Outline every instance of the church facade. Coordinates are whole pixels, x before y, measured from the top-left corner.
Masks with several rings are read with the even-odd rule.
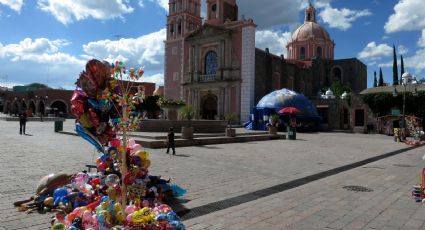
[[[355,58],[335,60],[334,55],[335,44],[326,30],[317,23],[315,8],[310,4],[305,10],[305,22],[293,33],[292,38],[286,46],[288,57],[278,56],[271,53],[267,49],[263,50],[255,48],[255,37],[256,25],[252,19],[238,18],[238,8],[235,0],[207,0],[207,18],[203,24],[200,15],[200,0],[170,0],[170,13],[167,18],[167,39],[165,43],[165,64],[164,95],[169,98],[182,99],[194,107],[198,117],[202,119],[222,119],[226,113],[232,112],[237,114],[241,124],[249,119],[252,107],[256,105],[263,96],[277,89],[287,88],[303,94],[311,99],[315,99],[322,89],[337,81],[351,88],[353,92],[358,93],[366,88],[367,81],[366,66]]]

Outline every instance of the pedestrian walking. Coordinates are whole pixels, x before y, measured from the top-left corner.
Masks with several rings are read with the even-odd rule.
[[[174,137],[175,137],[173,129],[173,127],[170,127],[169,130],[167,137],[168,137],[168,145],[166,154],[167,153],[168,155],[170,148],[173,150],[173,155],[175,155],[175,142]]]
[[[24,136],[25,134],[26,124],[27,120],[27,116],[26,112],[23,112],[19,114],[20,129],[19,133],[20,133],[21,136],[23,132]]]

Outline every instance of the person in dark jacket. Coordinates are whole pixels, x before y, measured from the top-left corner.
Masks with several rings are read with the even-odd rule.
[[[166,151],[167,155],[169,153],[169,149],[172,148],[173,152],[173,155],[175,155],[175,143],[174,136],[175,136],[174,134],[173,127],[170,127],[169,130],[167,137],[168,137],[168,142],[167,153]]]
[[[23,132],[24,136],[25,134],[26,125],[27,119],[27,115],[24,111],[23,113],[19,114],[20,129],[19,133],[20,133],[21,136]]]

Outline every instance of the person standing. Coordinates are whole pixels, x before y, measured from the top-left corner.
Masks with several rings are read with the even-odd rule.
[[[20,129],[19,133],[20,133],[21,136],[23,132],[24,136],[25,134],[26,124],[27,120],[27,116],[26,112],[23,112],[19,114]]]
[[[170,148],[173,150],[173,155],[175,155],[175,142],[174,137],[175,137],[173,129],[173,127],[170,127],[169,130],[167,137],[168,137],[168,141],[167,152],[166,152],[168,155]]]

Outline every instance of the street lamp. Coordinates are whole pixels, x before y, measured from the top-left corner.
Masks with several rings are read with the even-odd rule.
[[[417,83],[417,81],[415,77],[411,77],[413,76],[409,73],[407,72],[402,75],[402,83],[404,87],[403,98],[403,111],[402,128],[406,128],[405,113],[405,105],[407,85],[416,85]],[[416,86],[413,92],[413,96],[416,96],[417,94],[417,89]]]

